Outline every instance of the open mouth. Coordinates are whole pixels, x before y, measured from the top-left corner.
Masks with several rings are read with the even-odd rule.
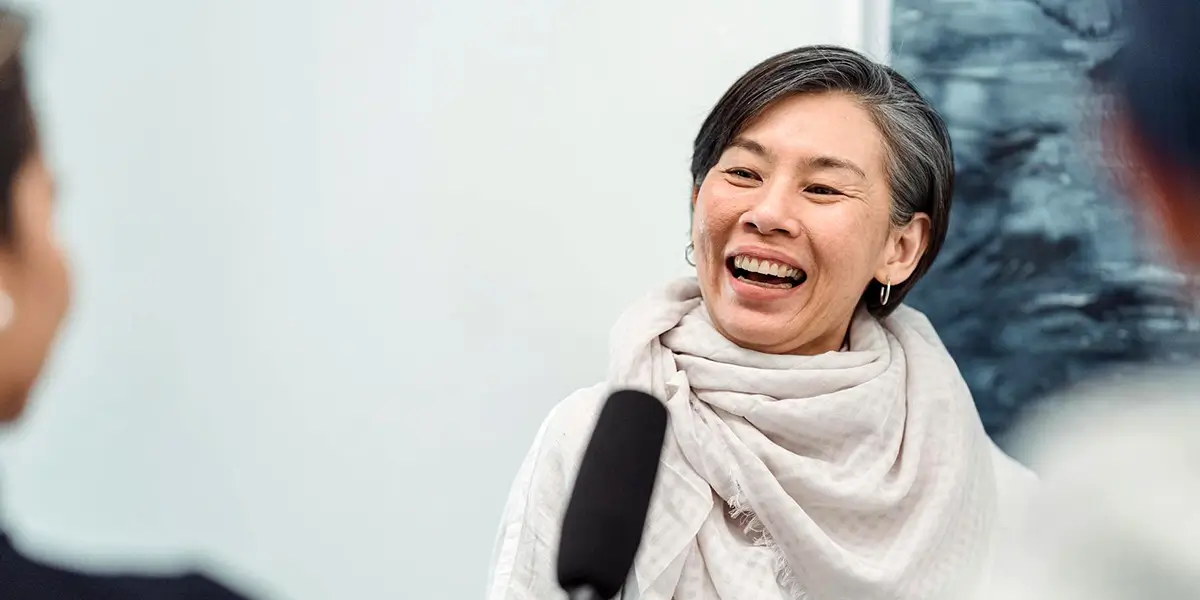
[[[726,261],[727,267],[736,279],[763,287],[778,289],[791,289],[804,283],[808,275],[801,269],[777,262],[741,255],[731,257]]]

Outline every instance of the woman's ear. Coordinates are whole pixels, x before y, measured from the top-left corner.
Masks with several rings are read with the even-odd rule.
[[[932,221],[926,213],[916,213],[908,223],[899,229],[895,229],[890,233],[885,251],[883,264],[876,274],[876,279],[882,282],[890,281],[895,286],[907,280],[915,270],[928,247]]]

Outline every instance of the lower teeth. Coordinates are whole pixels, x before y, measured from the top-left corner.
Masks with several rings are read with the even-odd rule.
[[[797,284],[791,283],[769,283],[756,281],[740,275],[737,279],[760,286],[765,287],[779,289],[792,289]]]

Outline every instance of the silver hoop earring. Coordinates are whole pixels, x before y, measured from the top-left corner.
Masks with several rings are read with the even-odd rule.
[[[695,268],[696,264],[694,261],[694,244],[689,243],[685,250],[685,262],[691,266]]]
[[[890,293],[892,285],[891,282],[890,277],[888,277],[886,283],[881,289],[880,294],[880,306],[886,306],[890,298]]]

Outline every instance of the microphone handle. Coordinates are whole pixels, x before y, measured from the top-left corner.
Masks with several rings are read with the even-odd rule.
[[[567,591],[569,600],[611,600],[601,596],[600,593],[590,586],[584,585]]]

